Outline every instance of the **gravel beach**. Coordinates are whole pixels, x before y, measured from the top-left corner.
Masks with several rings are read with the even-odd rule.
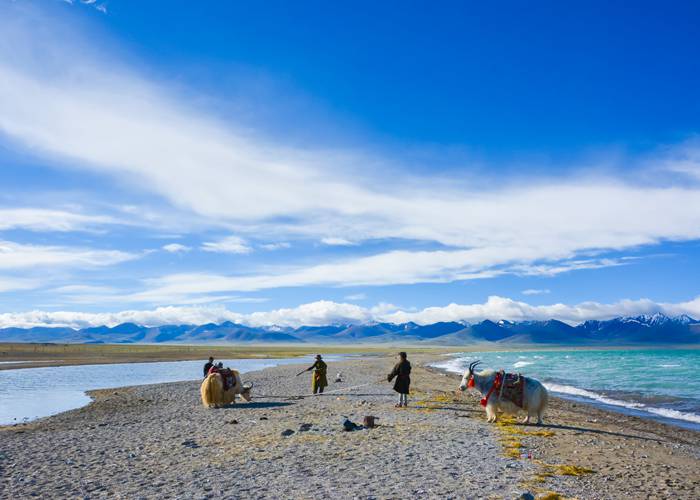
[[[430,357],[413,356],[412,393],[408,409],[394,409],[395,395],[385,378],[395,360],[378,356],[329,364],[329,391],[321,396],[309,396],[310,374],[295,377],[301,366],[293,365],[244,374],[242,379],[254,382],[253,401],[221,409],[204,409],[199,398],[199,381],[102,390],[91,393],[95,400],[89,406],[31,423],[0,428],[0,498],[293,498],[516,498],[526,491],[539,498],[700,498],[700,437],[698,433],[554,399],[544,427],[487,424],[476,395],[455,393],[456,377],[421,367]],[[342,424],[346,417],[359,425],[367,414],[377,417],[377,427],[346,432]],[[343,383],[333,383],[337,371],[343,372]]]

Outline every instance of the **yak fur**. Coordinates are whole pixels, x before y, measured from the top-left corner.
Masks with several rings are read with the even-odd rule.
[[[235,379],[235,384],[224,392],[224,385],[222,375],[218,373],[210,373],[204,380],[201,385],[200,391],[203,405],[207,407],[219,408],[230,404],[234,404],[236,395],[239,395],[247,401],[251,401],[251,387],[243,387],[239,372],[232,369]]]

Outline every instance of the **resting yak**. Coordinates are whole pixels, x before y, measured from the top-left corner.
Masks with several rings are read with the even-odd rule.
[[[234,370],[224,370],[224,372],[210,373],[204,380],[201,385],[201,395],[204,406],[218,408],[235,403],[235,398],[238,394],[249,403],[252,399],[251,395],[252,383],[243,385],[238,371]],[[227,383],[225,389],[225,382],[224,377],[228,376],[231,383]]]
[[[531,417],[537,416],[537,425],[542,424],[542,418],[548,402],[548,393],[545,387],[537,380],[517,374],[507,374],[502,371],[485,370],[478,373],[474,371],[480,360],[470,364],[468,369],[464,374],[459,389],[464,392],[467,388],[476,388],[483,396],[481,403],[485,408],[488,422],[497,422],[497,412],[501,412],[514,415],[522,410],[528,414],[522,423],[529,423]]]

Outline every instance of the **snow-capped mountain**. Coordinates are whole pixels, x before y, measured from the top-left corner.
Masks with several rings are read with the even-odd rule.
[[[587,321],[575,327],[557,320],[516,322],[505,320],[495,322],[488,320],[472,324],[464,322],[442,322],[426,325],[411,323],[395,324],[391,323],[345,324],[321,326],[304,326],[296,328],[274,326],[254,327],[229,322],[198,325],[167,325],[151,327],[125,323],[113,327],[103,326],[81,329],[40,327],[27,329],[17,328],[0,329],[0,342],[109,343],[310,343],[342,344],[353,343],[407,343],[447,345],[463,345],[473,343],[508,344],[588,345],[700,344],[700,323],[689,316],[669,317],[661,314],[624,317],[603,321]]]

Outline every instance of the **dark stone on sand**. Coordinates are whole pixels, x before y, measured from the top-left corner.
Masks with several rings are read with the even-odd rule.
[[[282,430],[281,434],[283,437],[287,437],[292,435],[296,432],[290,429],[287,429],[283,431]]]
[[[525,492],[518,496],[516,500],[535,500],[535,498],[533,494],[529,492]]]
[[[312,428],[312,424],[308,423],[302,423],[299,428],[299,432],[303,432],[308,431]]]
[[[356,430],[362,429],[362,426],[360,426],[346,418],[345,419],[342,424],[344,429],[344,430],[348,432]]]

